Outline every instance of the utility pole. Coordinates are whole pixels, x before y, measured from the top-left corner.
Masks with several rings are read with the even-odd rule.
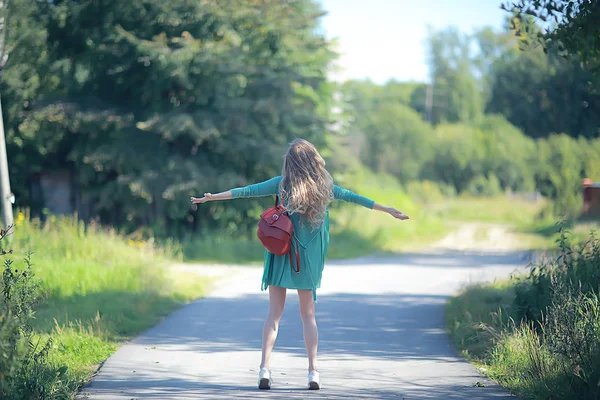
[[[2,210],[2,218],[4,225],[4,229],[13,224],[13,215],[12,204],[14,201],[14,197],[11,191],[8,168],[7,155],[3,122],[1,100],[0,101],[0,194],[1,198],[0,199]]]
[[[13,214],[12,205],[14,202],[14,196],[11,191],[10,184],[8,166],[4,128],[1,103],[0,99],[0,205],[2,209],[2,215],[4,227],[5,228],[13,224]],[[8,0],[0,0],[0,78],[8,57],[5,51],[5,10]]]
[[[433,102],[433,80],[432,83],[427,86],[426,90],[425,109],[426,107],[425,114],[425,121],[427,122],[431,122],[431,117]]]

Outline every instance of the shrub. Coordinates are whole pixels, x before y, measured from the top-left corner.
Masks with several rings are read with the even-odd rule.
[[[1,285],[2,289],[2,295],[0,299],[0,392],[1,398],[7,398],[12,400],[31,399],[67,398],[75,390],[66,380],[67,367],[54,365],[48,362],[48,355],[52,346],[51,339],[44,341],[35,337],[31,324],[35,314],[35,309],[41,299],[40,283],[35,277],[32,270],[31,253],[24,258],[24,268],[19,269],[13,267],[14,261],[8,257],[4,260]],[[0,243],[10,231],[11,227],[6,230],[0,230]],[[0,253],[4,256],[13,254],[0,246]]]
[[[548,308],[545,320],[545,326],[544,337],[549,350],[557,359],[561,374],[569,384],[566,395],[570,398],[585,399],[598,399],[600,394],[600,301],[598,296],[595,292],[583,293],[581,289],[567,286],[561,281],[555,281],[553,285],[554,294],[552,303]]]
[[[406,185],[406,189],[411,200],[422,204],[437,203],[456,196],[456,192],[453,186],[440,182],[434,182],[426,180],[422,181],[411,181]]]
[[[472,195],[477,196],[487,196],[492,197],[497,196],[502,193],[502,189],[499,181],[497,177],[494,173],[490,173],[488,179],[484,176],[480,175],[476,177],[470,182],[468,188],[467,186],[466,192]]]
[[[592,232],[588,241],[580,246],[570,244],[562,222],[559,228],[559,256],[555,259],[545,259],[532,267],[527,277],[518,281],[516,291],[515,305],[521,317],[535,321],[541,321],[543,314],[550,305],[554,295],[552,286],[565,287],[581,292],[582,294],[597,293],[600,286],[600,243]]]

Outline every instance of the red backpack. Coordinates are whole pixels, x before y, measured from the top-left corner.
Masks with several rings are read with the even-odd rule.
[[[293,246],[293,224],[287,210],[283,204],[284,196],[279,203],[279,196],[276,196],[275,202],[275,206],[269,208],[260,215],[260,219],[258,223],[257,235],[266,250],[273,254],[281,256],[289,253],[290,263],[293,270],[298,274],[300,273],[300,257],[297,244]],[[294,268],[292,250],[295,255],[297,268]]]

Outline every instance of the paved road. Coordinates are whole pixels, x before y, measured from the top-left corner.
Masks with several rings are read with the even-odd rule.
[[[287,399],[515,399],[502,389],[479,375],[475,368],[463,360],[451,344],[444,330],[444,302],[464,284],[507,275],[527,263],[519,252],[497,254],[441,250],[426,254],[406,254],[392,258],[374,259],[368,258],[327,264],[317,306],[317,319],[320,331],[319,357],[323,391],[306,391],[306,363],[297,296],[290,290],[272,362],[274,385],[272,391],[259,391],[256,386],[262,324],[267,311],[268,299],[266,292],[260,292],[261,269],[247,267],[228,278],[207,298],[194,302],[168,317],[159,325],[119,349],[103,366],[91,385],[84,392],[88,398],[108,400],[153,399],[242,399],[266,398]],[[212,267],[197,267],[202,272]]]

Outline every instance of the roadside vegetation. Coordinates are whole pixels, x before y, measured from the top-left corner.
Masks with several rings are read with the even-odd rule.
[[[560,231],[558,253],[550,258],[539,260],[526,275],[512,277],[510,280],[468,287],[460,294],[449,301],[446,312],[447,328],[455,344],[469,360],[475,363],[481,371],[507,388],[522,399],[544,399],[587,400],[598,399],[600,395],[600,242],[593,234],[581,245],[570,241],[566,232]]]

